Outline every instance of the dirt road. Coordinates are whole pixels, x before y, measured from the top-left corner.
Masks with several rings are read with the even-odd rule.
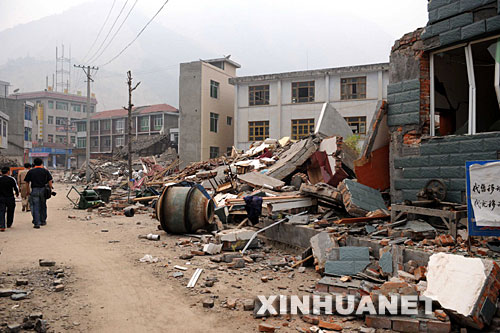
[[[154,230],[154,222],[146,215],[131,219],[119,217],[107,218],[95,218],[84,222],[80,221],[91,214],[84,211],[76,211],[71,208],[65,196],[68,187],[64,185],[56,185],[58,195],[48,201],[48,218],[47,225],[38,230],[32,228],[30,213],[21,213],[21,204],[17,204],[14,226],[6,232],[0,234],[0,271],[6,272],[38,265],[38,260],[42,258],[54,260],[59,264],[70,266],[76,279],[69,289],[71,296],[66,309],[61,309],[80,325],[73,330],[100,332],[234,332],[238,326],[231,323],[218,321],[215,314],[205,312],[199,307],[192,307],[188,300],[179,290],[144,270],[147,264],[137,263],[137,259],[143,256],[126,240],[137,240],[138,229]],[[89,313],[85,315],[82,306],[88,305]],[[120,240],[120,243],[110,243],[109,240]],[[68,218],[69,215],[76,215],[75,219]],[[5,304],[6,300],[0,298],[0,302]],[[51,317],[51,313],[45,313],[46,317]],[[109,232],[102,232],[105,227]]]

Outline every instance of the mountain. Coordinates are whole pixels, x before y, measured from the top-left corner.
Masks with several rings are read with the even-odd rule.
[[[99,67],[92,89],[98,100],[98,110],[118,108],[127,104],[128,96],[126,81],[126,72],[131,69],[134,82],[142,81],[140,87],[134,91],[133,100],[135,105],[165,103],[178,106],[178,79],[179,63],[214,56],[195,42],[172,31],[159,24],[152,22],[138,40],[120,57],[108,65]],[[92,44],[107,13],[97,10],[99,6],[86,5],[72,8],[60,14],[53,15],[8,29],[0,32],[0,42],[7,47],[4,52],[0,52],[0,79],[11,83],[13,89],[18,88],[22,91],[41,90],[45,88],[47,75],[49,78],[49,85],[52,85],[52,75],[55,71],[55,49],[57,45],[61,53],[61,43],[65,44],[65,54],[67,58],[71,47],[72,65],[81,63],[88,49]],[[134,11],[108,49],[91,65],[101,65],[110,59],[129,43],[149,18]],[[86,85],[83,70],[71,67],[71,92],[79,90],[86,95]],[[93,49],[96,50],[105,34],[103,34]],[[112,20],[104,30],[106,32]],[[121,23],[120,19],[114,29]],[[88,21],[96,23],[89,25]]]
[[[243,66],[238,71],[238,75],[249,75],[371,63],[388,61],[389,53],[395,37],[385,31],[377,22],[361,21],[355,16],[335,11],[335,4],[318,0],[311,0],[306,7],[301,1],[289,0],[290,6],[282,7],[285,2],[257,0],[247,1],[219,0],[212,2],[187,0],[168,4],[163,12],[150,24],[142,35],[118,58],[108,65],[103,65],[133,39],[152,15],[135,8],[120,32],[100,58],[89,63],[99,66],[92,88],[98,100],[98,110],[118,108],[127,103],[126,71],[131,69],[134,82],[141,81],[141,85],[134,91],[133,100],[135,105],[161,103],[178,106],[178,79],[179,63],[222,56],[232,54],[231,58]],[[90,56],[85,58],[107,14],[111,1],[100,1],[88,2],[51,16],[0,31],[0,43],[7,46],[0,54],[0,80],[8,81],[21,91],[38,90],[45,88],[45,81],[48,74],[50,86],[55,68],[55,48],[64,42],[66,57],[71,46],[72,64],[85,63]],[[71,92],[79,90],[85,95],[86,83],[81,69],[72,68]],[[123,2],[117,1],[116,7],[93,50],[97,49]]]

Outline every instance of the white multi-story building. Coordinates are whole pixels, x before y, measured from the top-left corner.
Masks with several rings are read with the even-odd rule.
[[[362,143],[379,101],[386,99],[387,93],[389,63],[383,63],[365,65],[323,69],[230,78],[229,82],[235,86],[235,110],[234,114],[235,122],[235,144],[238,149],[247,149],[251,143],[268,138],[279,138],[289,136],[293,139],[299,139],[311,133],[318,121],[324,102],[329,103],[344,117],[351,127],[354,133],[359,135]]]

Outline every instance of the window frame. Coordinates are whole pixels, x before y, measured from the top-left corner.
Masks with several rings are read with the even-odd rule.
[[[219,99],[220,95],[220,83],[214,80],[210,80],[210,97],[215,99]]]
[[[77,140],[77,148],[86,148],[86,137],[78,137]]]
[[[473,135],[477,134],[476,121],[476,116],[477,112],[476,107],[476,90],[474,68],[474,60],[472,52],[472,45],[481,43],[489,40],[500,39],[500,35],[497,35],[489,37],[440,49],[430,52],[429,58],[430,88],[430,130],[429,132],[430,136],[436,136],[435,129],[435,102],[434,57],[437,54],[456,49],[464,48],[469,89],[468,122],[468,131],[465,135]],[[498,62],[495,62],[495,78],[494,87],[497,94],[497,99],[500,104],[499,71],[500,67]],[[488,132],[480,132],[484,134]]]
[[[268,138],[269,138],[269,133],[270,121],[268,120],[262,120],[258,121],[248,121],[248,141],[251,142],[262,141]],[[259,131],[258,135],[256,132],[257,128]]]
[[[149,132],[150,128],[150,123],[149,116],[142,116],[140,117],[139,118],[139,132]]]
[[[217,133],[218,133],[218,126],[219,114],[211,112],[210,113],[210,132]]]
[[[291,103],[295,104],[302,103],[310,103],[315,102],[315,80],[310,80],[312,81],[300,81],[292,82],[291,87]],[[308,96],[305,98],[308,100],[301,100],[302,97],[299,96],[300,89],[304,89],[307,88],[308,90]],[[300,86],[302,85],[300,84],[304,85],[306,86]],[[311,96],[311,92],[312,90],[312,94]]]
[[[341,77],[340,80],[340,93],[341,95],[340,99],[343,100],[363,100],[367,98],[367,76],[365,75],[366,76],[346,77]],[[357,97],[355,98],[352,97],[353,93],[352,92],[352,86],[356,85],[356,89],[359,90],[358,84],[364,84],[364,93],[362,94],[358,92],[356,93]],[[351,82],[347,82],[354,79],[358,80],[360,79],[364,79],[364,82],[357,82],[353,83]],[[344,86],[350,87],[349,92],[344,93]],[[360,97],[359,95],[365,95]],[[344,79],[346,82],[344,82],[343,83]]]
[[[356,124],[358,125],[358,133],[352,133],[360,136],[364,136],[367,134],[367,130],[366,121],[367,117],[365,116],[348,116],[344,117],[345,120],[349,126]],[[361,123],[362,124],[364,124],[364,132],[359,131]],[[363,120],[362,118],[364,118],[364,122]]]
[[[161,115],[154,115],[153,117],[152,115],[153,121],[153,131],[161,131],[161,130],[163,127],[163,116]],[[157,120],[159,120],[158,124],[157,125]]]
[[[264,85],[260,85],[250,86],[249,85],[248,90],[249,106],[253,106],[268,105],[270,104],[270,87],[269,83]],[[257,94],[264,95],[263,99],[262,96],[259,100],[256,98]],[[257,101],[263,101],[258,103]]]
[[[209,151],[209,158],[212,159],[216,158],[220,156],[220,151],[219,147],[214,146],[210,146]],[[215,151],[216,151],[215,155],[214,153],[213,155],[213,148],[215,153]]]
[[[227,116],[226,121],[226,123],[228,126],[232,126],[232,118],[231,116]]]
[[[305,137],[309,136],[312,133],[314,133],[315,123],[315,119],[313,118],[307,118],[303,119],[292,119],[291,122],[291,127],[290,138],[293,140],[300,140]],[[296,133],[294,135],[294,127],[298,128],[297,129]],[[309,132],[306,132],[307,128],[309,128]],[[300,123],[301,121],[304,122],[304,121],[307,123]],[[302,133],[300,133],[299,129],[300,129]]]

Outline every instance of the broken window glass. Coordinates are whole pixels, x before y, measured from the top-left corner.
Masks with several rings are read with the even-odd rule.
[[[468,129],[469,87],[465,51],[464,47],[458,48],[435,54],[434,57],[434,99],[435,135],[442,136],[456,134],[468,134]]]
[[[476,133],[500,131],[500,111],[498,97],[495,88],[495,72],[497,61],[497,39],[493,39],[471,45],[474,68],[474,74],[476,89]]]

